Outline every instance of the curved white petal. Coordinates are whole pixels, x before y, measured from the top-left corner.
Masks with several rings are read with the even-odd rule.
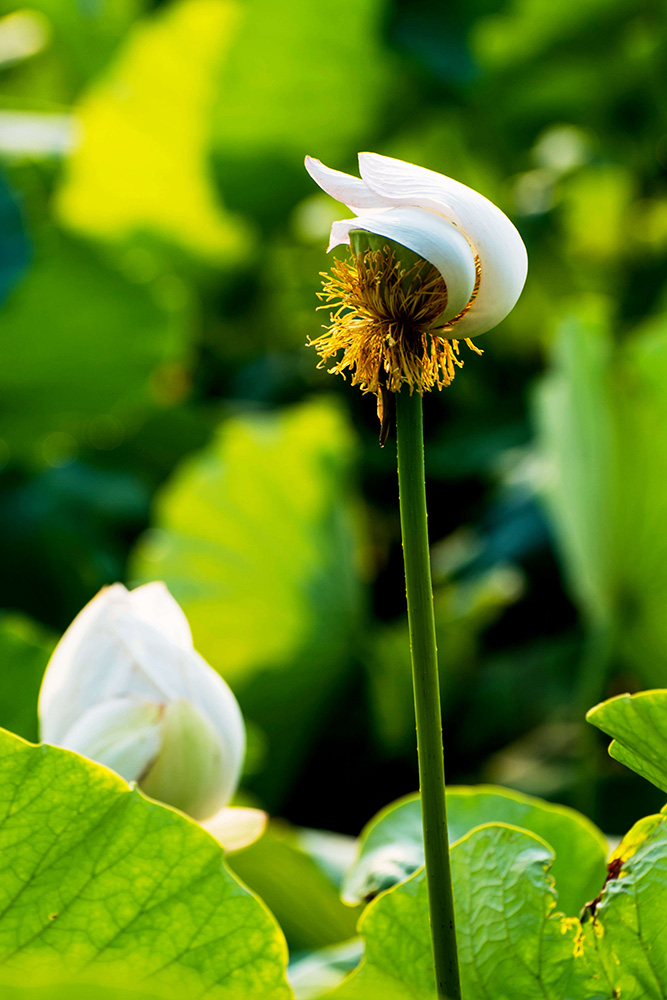
[[[527,253],[521,237],[509,219],[485,197],[457,181],[425,168],[374,153],[359,153],[360,171],[364,182],[385,204],[418,206],[445,217],[458,225],[475,249],[481,263],[481,279],[478,293],[471,307],[455,327],[457,337],[471,337],[484,332],[496,325],[511,311],[522,290],[527,272]]]
[[[354,229],[361,229],[391,239],[408,248],[433,264],[441,272],[448,290],[447,308],[443,315],[445,320],[451,319],[463,310],[470,298],[474,287],[476,276],[474,256],[469,243],[453,223],[432,212],[423,209],[410,207],[400,207],[366,213],[357,218],[335,222],[332,227],[329,249],[336,245],[349,242],[349,232]]]
[[[60,744],[65,734],[83,711],[100,699],[99,679],[107,673],[110,663],[124,664],[128,670],[131,663],[131,655],[111,624],[112,608],[125,603],[128,592],[122,584],[116,584],[100,591],[79,613],[61,638],[49,661],[41,686],[38,705],[41,738],[47,742]]]
[[[186,616],[163,582],[151,582],[126,592],[130,606],[137,615],[159,631],[167,638],[183,649],[193,649],[192,635]]]
[[[180,809],[198,820],[205,819],[227,805],[235,789],[238,775],[237,761],[228,757],[229,743],[220,738],[220,734],[207,716],[185,699],[178,699],[163,707],[161,726],[161,744],[159,752],[141,778],[140,786],[147,795]]]
[[[305,163],[306,169],[315,182],[328,194],[336,200],[345,204],[354,211],[358,208],[378,208],[386,204],[386,200],[369,189],[362,179],[328,167],[313,157],[305,156]]]
[[[90,708],[81,715],[59,743],[62,747],[74,751],[114,770],[127,781],[137,781],[159,754],[162,740],[161,725],[163,709],[160,705],[137,698],[125,697],[103,701]]]
[[[260,810],[244,807],[226,807],[210,818],[204,821],[200,825],[219,841],[228,853],[239,850],[251,844],[261,837],[266,827],[268,817],[266,813]]]

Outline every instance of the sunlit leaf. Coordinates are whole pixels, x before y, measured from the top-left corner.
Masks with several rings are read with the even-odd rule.
[[[624,1000],[657,1000],[667,993],[667,940],[665,934],[665,896],[667,888],[667,816],[655,815],[640,820],[629,832],[612,856],[619,868],[611,871],[603,893],[597,902],[593,917],[584,924],[587,936],[583,947],[589,952],[594,948],[610,988],[610,996]]]
[[[142,580],[163,579],[187,614],[199,652],[229,680],[244,709],[269,735],[269,747],[262,777],[262,792],[274,796],[303,751],[303,740],[313,736],[348,666],[351,646],[363,607],[356,553],[356,532],[349,473],[355,445],[348,423],[330,402],[322,400],[290,408],[286,412],[233,417],[223,423],[212,445],[183,464],[157,498],[154,527],[139,544],[132,574]]]
[[[207,144],[210,114],[218,65],[235,34],[236,4],[222,0],[181,0],[137,23],[106,76],[94,84],[75,109],[82,132],[82,143],[73,155],[57,202],[61,218],[74,229],[87,235],[116,241],[148,233],[218,263],[228,262],[247,245],[244,228],[224,212],[214,191],[207,166]]]
[[[7,733],[0,733],[0,821],[1,863],[0,971],[10,983],[13,972],[30,967],[31,976],[52,983],[82,976],[101,985],[116,978],[135,988],[180,990],[180,996],[239,999],[248,997],[286,999],[290,996],[284,977],[286,950],[280,930],[262,905],[224,869],[222,848],[196,824],[181,814],[146,799],[110,771],[69,752],[54,747],[35,747]]]
[[[591,709],[587,714],[586,719],[614,739],[609,747],[610,755],[651,782],[663,791],[667,793],[667,690],[648,690],[633,695],[625,694],[614,697]]]

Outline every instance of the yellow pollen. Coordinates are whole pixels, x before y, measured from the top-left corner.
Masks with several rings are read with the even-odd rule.
[[[324,304],[317,308],[330,310],[330,323],[324,334],[307,342],[316,349],[321,359],[318,367],[325,367],[332,359],[336,362],[328,371],[333,374],[351,375],[351,384],[360,386],[363,392],[399,391],[403,384],[420,393],[450,385],[457,369],[464,365],[459,355],[459,341],[450,336],[456,324],[472,305],[479,288],[481,269],[476,258],[476,280],[472,295],[466,306],[454,319],[443,322],[441,317],[447,305],[448,296],[446,284],[439,271],[426,261],[419,261],[407,270],[387,245],[383,250],[368,250],[345,261],[335,260],[331,275],[323,273],[323,289],[318,295]],[[484,353],[465,337],[466,345],[478,355]]]

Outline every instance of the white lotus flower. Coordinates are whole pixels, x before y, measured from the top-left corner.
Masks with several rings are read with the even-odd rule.
[[[361,229],[395,241],[431,263],[438,269],[447,287],[448,299],[444,320],[452,324],[452,336],[461,339],[472,338],[489,330],[507,316],[519,298],[527,273],[527,253],[521,237],[509,219],[485,197],[457,181],[423,167],[374,153],[362,152],[358,156],[361,179],[332,169],[311,157],[306,157],[306,167],[311,176],[324,191],[350,208],[357,217],[336,222],[332,226],[329,250],[342,243],[349,243],[350,230]]]
[[[59,642],[44,673],[38,707],[42,740],[77,752],[111,768],[128,781],[137,783],[147,795],[187,812],[231,850],[244,846],[260,836],[267,818],[260,810],[228,808],[239,779],[245,750],[245,728],[237,701],[226,683],[194,649],[190,629],[182,610],[162,583],[150,583],[130,592],[120,583],[104,589],[78,614]]]

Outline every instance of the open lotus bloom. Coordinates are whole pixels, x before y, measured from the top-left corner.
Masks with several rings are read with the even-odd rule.
[[[129,592],[121,583],[104,589],[77,615],[57,645],[45,672],[39,698],[40,735],[43,741],[70,749],[111,768],[129,782],[137,782],[145,793],[194,817],[230,850],[245,846],[261,835],[267,818],[260,810],[228,807],[239,780],[245,749],[245,729],[238,703],[226,683],[194,649],[190,629],[182,611],[163,583],[150,583]]]
[[[350,368],[353,384],[360,384],[363,391],[398,390],[403,382],[419,391],[450,384],[458,358],[458,340],[464,340],[476,351],[470,340],[497,325],[513,308],[522,290],[527,272],[527,253],[521,237],[509,219],[485,197],[457,181],[428,169],[374,153],[359,153],[360,179],[330,168],[309,156],[304,163],[311,176],[324,191],[353,210],[355,217],[333,223],[328,250],[343,243],[351,243],[355,252],[356,272],[339,262],[321,297],[335,307],[328,333],[312,342],[325,362],[343,349],[343,358],[329,371],[342,374]],[[407,248],[421,265],[428,261],[431,270],[414,270],[420,281],[405,282],[406,264],[400,248]],[[373,253],[363,256],[358,249],[382,249],[385,242],[394,254],[388,261]],[[383,239],[359,241],[359,232]],[[378,289],[386,290],[378,299]]]

